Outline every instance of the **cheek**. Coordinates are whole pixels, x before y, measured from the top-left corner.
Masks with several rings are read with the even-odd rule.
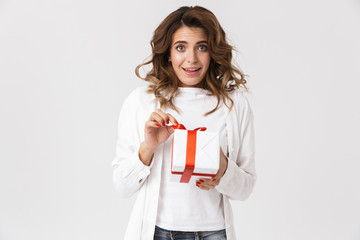
[[[177,53],[175,53],[171,55],[172,62],[176,64],[178,64],[182,63],[184,58],[181,54]]]
[[[208,68],[210,63],[210,56],[208,55],[209,56],[204,56],[204,58],[202,60],[203,66],[205,66],[207,71]]]

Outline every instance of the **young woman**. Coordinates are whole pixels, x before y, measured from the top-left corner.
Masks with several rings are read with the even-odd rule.
[[[232,64],[232,47],[227,43],[225,33],[213,13],[202,7],[181,7],[166,17],[155,31],[151,42],[152,50],[152,59],[136,67],[136,73],[139,78],[139,68],[152,63],[152,68],[143,79],[147,82],[146,86],[134,90],[126,99],[120,112],[116,150],[116,156],[112,163],[113,167],[114,188],[128,198],[137,192],[137,198],[128,225],[125,238],[133,240],[165,239],[236,239],[233,222],[233,217],[229,199],[246,200],[252,191],[256,178],[254,160],[254,135],[252,111],[243,91],[247,91],[245,75]],[[194,129],[198,127],[206,127],[207,131],[218,132],[220,136],[220,166],[216,176],[210,179],[198,178],[195,184],[174,182],[170,181],[171,149],[172,134],[177,124],[183,124],[188,129]]]

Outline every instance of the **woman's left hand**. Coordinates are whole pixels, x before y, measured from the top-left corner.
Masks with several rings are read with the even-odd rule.
[[[216,176],[212,177],[211,179],[201,178],[196,181],[196,186],[204,190],[209,190],[214,188],[219,184],[220,180],[226,171],[228,163],[228,159],[227,158],[223,152],[222,148],[220,146],[220,166]]]

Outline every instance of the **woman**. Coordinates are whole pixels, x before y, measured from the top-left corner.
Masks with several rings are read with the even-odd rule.
[[[153,55],[151,60],[136,67],[136,75],[141,78],[138,69],[147,64],[152,64],[152,69],[143,79],[147,82],[147,86],[136,89],[127,97],[122,107],[119,118],[119,135],[116,148],[116,156],[113,162],[113,177],[115,189],[127,197],[138,194],[127,228],[125,239],[208,239],[236,239],[234,229],[232,212],[229,199],[245,200],[253,190],[255,180],[253,115],[248,102],[241,89],[247,90],[245,75],[232,64],[232,48],[226,41],[225,33],[213,13],[203,7],[181,7],[165,18],[155,31],[151,43]],[[216,176],[209,178],[198,178],[195,184],[187,184],[170,181],[171,144],[174,127],[183,124],[189,129],[200,127],[207,127],[208,131],[220,132],[220,166]]]

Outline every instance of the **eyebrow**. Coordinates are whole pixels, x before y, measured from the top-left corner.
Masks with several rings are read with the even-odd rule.
[[[180,43],[182,43],[187,44],[188,42],[181,40],[177,41],[172,45],[174,45]],[[208,44],[208,43],[205,39],[204,41],[200,41],[195,44],[198,44],[204,43]]]

